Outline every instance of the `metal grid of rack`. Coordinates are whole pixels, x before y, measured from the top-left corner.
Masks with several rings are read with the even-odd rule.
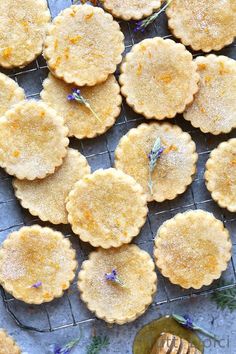
[[[216,136],[202,133],[186,122],[181,115],[170,121],[181,126],[183,130],[189,132],[196,143],[199,156],[197,174],[192,184],[184,194],[172,201],[167,201],[161,204],[149,203],[149,212],[147,221],[139,236],[133,241],[152,254],[153,242],[158,227],[166,220],[172,217],[177,213],[190,209],[202,209],[210,211],[218,218],[222,220],[231,233],[232,239],[234,245],[233,249],[236,257],[236,215],[219,208],[206,189],[203,176],[205,164],[211,150],[217,146],[220,142],[236,136],[236,131],[226,135]],[[75,281],[61,299],[55,300],[51,303],[38,306],[27,305],[15,299],[5,292],[3,288],[0,288],[5,307],[9,314],[20,327],[41,332],[55,331],[62,328],[80,325],[96,320],[86,308],[79,298],[78,292]],[[87,159],[93,170],[100,168],[107,168],[113,165],[114,150],[120,139],[129,129],[138,125],[143,121],[142,117],[133,112],[123,101],[121,113],[116,123],[106,134],[94,139],[85,139],[81,141],[75,139],[71,139],[70,145],[80,151]],[[2,242],[10,232],[19,228],[24,225],[36,223],[43,225],[49,225],[30,215],[27,211],[22,209],[15,197],[11,183],[11,178],[0,168],[0,242]],[[227,270],[223,275],[223,279],[227,281],[227,285],[222,286],[217,280],[209,287],[205,287],[199,291],[183,290],[179,287],[172,285],[158,272],[159,289],[152,305],[148,311],[152,311],[158,305],[209,294],[215,291],[221,291],[226,288],[236,286],[236,258],[232,257],[231,261]],[[39,98],[39,94],[42,88],[42,83],[48,72],[47,65],[41,55],[38,59],[23,69],[10,71],[0,70],[13,78],[24,88],[28,98]],[[154,24],[144,33],[137,33],[133,31],[135,23],[120,22],[121,28],[125,35],[125,53],[129,52],[133,45],[145,38],[157,36],[174,39],[168,30],[165,14],[162,14]],[[92,247],[80,241],[78,237],[74,235],[68,225],[58,226],[52,226],[63,232],[65,236],[70,238],[73,246],[76,250],[79,264],[86,258]],[[70,0],[48,0],[49,7],[54,17],[60,10],[70,5]],[[236,43],[225,49],[219,53],[236,59]],[[202,53],[193,53],[194,57]]]

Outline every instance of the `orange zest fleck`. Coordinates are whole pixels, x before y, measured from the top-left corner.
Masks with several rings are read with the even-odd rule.
[[[12,48],[8,47],[9,48],[5,48],[2,52],[2,55],[4,59],[8,59],[12,54]]]
[[[20,156],[20,151],[16,150],[13,152],[13,156],[16,158]]]
[[[199,63],[201,64],[198,64],[198,70],[202,71],[206,69],[207,67],[207,65],[203,63]]]
[[[212,81],[212,77],[209,75],[206,76],[204,81],[206,81],[204,82],[208,84]]]
[[[83,38],[79,35],[69,38],[69,42],[72,44],[76,44]]]
[[[142,72],[142,68],[143,70],[142,64],[139,63],[137,69],[137,71],[136,72],[138,76],[140,76]]]
[[[54,43],[54,50],[57,50],[58,48],[58,40],[56,39]]]
[[[230,73],[230,72],[227,68],[226,69],[224,64],[225,63],[221,62],[218,64],[220,65],[219,74],[222,75]]]
[[[178,148],[174,145],[172,144],[170,145],[166,148],[164,149],[163,153],[166,154],[172,151],[178,151]]]
[[[171,74],[167,73],[165,73],[161,75],[158,79],[158,80],[163,82],[167,84],[171,82],[172,81],[172,77]]]
[[[95,14],[91,13],[86,15],[85,16],[85,20],[87,20],[91,19],[94,15]]]

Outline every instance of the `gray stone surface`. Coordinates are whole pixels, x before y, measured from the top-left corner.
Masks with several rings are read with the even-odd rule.
[[[22,329],[9,317],[0,299],[0,327],[4,327],[14,336],[24,352],[30,354],[46,354],[53,343],[61,344],[75,338],[82,330],[82,339],[80,344],[74,349],[73,353],[82,354],[86,353],[86,347],[93,333],[109,336],[111,344],[104,353],[117,353],[121,354],[132,353],[132,343],[136,332],[144,324],[160,316],[173,313],[183,314],[188,313],[193,316],[196,322],[218,335],[222,340],[221,345],[226,347],[214,347],[214,343],[207,341],[205,353],[236,354],[235,343],[236,325],[235,321],[236,313],[218,310],[208,296],[185,298],[193,292],[172,285],[158,273],[159,283],[158,292],[154,300],[154,305],[139,319],[129,325],[108,327],[102,321],[94,320],[93,316],[79,299],[78,292],[74,283],[69,290],[62,298],[44,306],[29,306],[13,299],[8,302],[11,311],[23,325],[45,329],[70,326],[50,333],[40,333]],[[196,143],[199,155],[198,170],[193,183],[184,194],[174,200],[159,204],[155,203],[150,203],[148,220],[135,242],[152,255],[153,239],[159,226],[178,212],[190,209],[202,209],[210,211],[218,218],[224,221],[231,234],[234,245],[234,256],[222,278],[232,283],[236,283],[234,261],[236,262],[236,219],[235,215],[219,208],[211,199],[210,195],[206,189],[203,177],[206,160],[209,156],[209,152],[222,141],[236,136],[234,131],[231,134],[213,137],[208,134],[204,135],[194,128],[180,116],[171,121],[181,126],[184,130],[189,132]],[[124,102],[121,114],[115,125],[104,135],[95,139],[79,141],[71,138],[71,146],[78,149],[86,156],[93,170],[110,167],[113,162],[114,151],[120,139],[128,130],[142,122],[142,118],[133,112]],[[6,238],[9,232],[14,230],[25,224],[29,225],[36,222],[45,225],[20,207],[14,196],[11,184],[11,179],[4,171],[0,169],[0,243]],[[20,85],[24,88],[28,97],[38,98],[42,83],[48,72],[44,59],[41,55],[37,60],[23,69],[11,71],[1,70],[17,80]],[[120,24],[125,35],[126,53],[131,49],[132,45],[147,37],[159,36],[170,36],[164,13],[149,29],[145,34],[133,32],[135,24],[122,22]],[[85,259],[92,248],[79,241],[78,237],[73,236],[69,226],[55,227],[68,236],[77,252],[79,264]],[[49,0],[50,9],[53,17],[62,9],[70,5],[70,0]],[[220,53],[236,58],[235,44]],[[219,283],[215,282],[210,286],[201,290],[207,291],[217,287]],[[71,324],[85,321],[93,319],[78,326],[70,327]],[[183,298],[183,302],[179,300],[169,303],[165,303],[170,300]],[[6,293],[5,301],[10,298]]]

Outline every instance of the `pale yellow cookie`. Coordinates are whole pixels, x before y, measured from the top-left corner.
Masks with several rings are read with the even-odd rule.
[[[151,39],[146,39],[135,45],[127,55],[121,67],[120,84],[121,82],[121,92],[126,98],[127,103],[138,113],[149,119],[154,118],[160,120],[167,118],[172,118],[178,113],[182,113],[187,105],[193,101],[193,96],[198,90],[199,75],[197,73],[197,65],[193,62],[191,52],[190,54],[182,44],[178,44],[171,40],[156,37]]]
[[[49,68],[54,74],[54,75],[68,83],[73,83],[79,86],[87,85],[92,86],[106,80],[109,74],[114,73],[117,65],[123,60],[121,55],[124,49],[124,36],[120,29],[119,24],[113,20],[112,16],[100,8],[87,5],[82,5],[76,6],[74,5],[62,11],[53,21],[45,41],[44,55],[48,63]]]
[[[217,148],[212,151],[209,159],[206,164],[206,170],[205,175],[206,185],[208,189],[211,193],[212,197],[222,208],[226,208],[232,212],[236,212],[236,137],[220,144]]]
[[[59,232],[43,226],[35,225],[30,227],[23,227],[18,231],[12,232],[3,243],[0,250],[0,283],[6,291],[13,295],[15,298],[31,304],[40,304],[44,302],[48,302],[63,295],[64,290],[68,289],[72,280],[74,279],[77,263],[75,259],[75,252],[72,248],[70,242]]]
[[[45,176],[54,172],[56,167],[61,165],[67,152],[66,148],[69,142],[67,137],[68,129],[64,124],[63,119],[57,115],[56,111],[49,107],[43,102],[32,100],[27,101],[23,101],[14,106],[11,110],[7,111],[4,116],[0,118],[0,166],[6,169],[9,174],[14,175],[20,179],[27,179],[32,180],[36,178],[44,178]]]
[[[115,17],[117,17],[127,21],[131,20],[139,20],[145,17],[147,17],[151,15],[154,11],[160,8],[161,4],[161,0],[108,0],[104,0],[103,3],[104,8],[108,11]]]
[[[90,173],[90,168],[85,157],[75,150],[69,149],[63,163],[55,172],[55,173],[43,179],[36,179],[33,181],[14,179],[13,184],[16,196],[20,201],[21,205],[29,210],[32,215],[39,216],[40,219],[44,221],[49,221],[54,224],[61,224],[59,223],[67,224],[68,222],[66,207],[66,199],[74,184],[84,176]]]
[[[164,332],[157,340],[153,347],[151,353],[149,354],[177,354],[175,353],[182,354],[201,354],[201,352],[191,343],[179,336]]]
[[[136,128],[131,129],[126,135],[122,137],[115,151],[115,167],[132,176],[143,188],[149,201],[153,200],[160,202],[173,199],[186,190],[188,185],[192,182],[193,177],[196,170],[196,162],[198,157],[195,144],[188,133],[182,131],[182,129],[176,125],[154,123],[148,124],[143,123]],[[150,176],[150,164],[149,155],[155,143],[158,138],[160,138],[161,145],[164,150],[157,160],[156,165]],[[150,181],[152,184],[152,188],[150,188]]]
[[[121,325],[133,321],[144,313],[152,302],[155,293],[157,288],[157,277],[154,268],[154,263],[149,254],[135,245],[124,245],[119,248],[104,250],[100,248],[96,251],[89,254],[89,259],[83,262],[78,278],[78,286],[81,298],[86,304],[89,310],[95,313],[96,317],[100,318],[109,323],[116,323]],[[112,278],[116,274],[115,281],[107,279]],[[120,283],[116,282],[119,278]]]
[[[5,330],[1,329],[0,330],[0,354],[20,354],[21,352],[20,348],[17,345],[13,338],[6,333]]]
[[[209,52],[212,50],[221,50],[223,47],[232,43],[236,34],[236,4],[235,0],[212,0],[208,1],[204,0],[173,0],[167,8],[166,13],[168,17],[168,24],[175,37],[179,38],[185,46],[190,46],[195,50],[201,50],[205,52]]]
[[[87,100],[99,119],[84,105],[76,101],[68,101],[67,96],[71,93],[74,86],[63,82],[63,81],[56,78],[50,73],[49,76],[43,83],[44,88],[41,93],[41,97],[46,103],[57,111],[64,119],[65,123],[69,129],[69,136],[74,136],[79,139],[88,138],[92,138],[105,132],[113,125],[120,112],[120,108],[122,100],[119,86],[114,76],[111,74],[105,82],[92,87],[81,87],[80,89],[82,97]]]
[[[193,102],[186,110],[184,114],[184,118],[189,121],[195,127],[200,128],[203,133],[211,133],[215,135],[222,133],[227,133],[236,127],[236,61],[224,56],[216,56],[211,54],[206,57],[199,57],[195,60],[198,66],[198,71],[200,75],[199,90]]]
[[[137,236],[141,228],[145,222],[148,210],[146,197],[141,186],[131,177],[115,169],[111,168],[106,170],[98,170],[92,174],[86,176],[81,180],[77,182],[68,197],[68,201],[66,206],[68,213],[68,219],[75,234],[79,235],[80,239],[91,244],[92,246],[96,247],[100,246],[104,248],[118,247],[125,243],[129,243],[133,237]]]
[[[156,260],[156,264],[163,276],[168,277],[171,283],[179,285],[186,289],[190,288],[199,289],[205,285],[210,285],[216,279],[220,278],[222,272],[226,270],[227,264],[231,257],[231,250],[232,246],[228,231],[220,220],[217,220],[212,214],[202,210],[192,210],[186,212],[177,214],[175,217],[163,223],[159,229],[155,240],[154,255]]]
[[[22,67],[33,61],[42,51],[44,41],[46,33],[50,20],[50,13],[48,9],[46,0],[39,0],[35,1],[29,0],[8,0],[6,1],[2,0],[0,3],[0,65],[7,68]]]
[[[25,98],[24,90],[20,87],[18,85],[14,80],[10,78],[6,75],[0,73],[0,117],[5,114],[6,111],[10,109],[13,105],[21,101]]]

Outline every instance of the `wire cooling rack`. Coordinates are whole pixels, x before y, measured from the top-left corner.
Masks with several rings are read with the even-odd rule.
[[[216,136],[201,133],[200,130],[194,128],[180,115],[170,122],[180,125],[183,130],[189,132],[196,143],[199,156],[197,174],[192,184],[185,193],[174,200],[161,203],[150,203],[148,218],[140,234],[134,241],[152,255],[154,237],[159,226],[166,220],[172,217],[177,213],[190,209],[203,209],[212,212],[217,218],[222,220],[230,232],[234,246],[233,249],[236,263],[236,215],[218,207],[211,197],[205,186],[203,174],[204,174],[205,163],[209,156],[210,151],[217,146],[220,142],[236,136],[235,132],[226,135]],[[18,325],[25,329],[41,332],[51,332],[63,328],[80,325],[96,320],[86,308],[79,298],[75,281],[61,299],[54,300],[52,303],[35,306],[25,304],[13,298],[1,288],[1,293],[6,310]],[[85,139],[81,141],[72,138],[70,145],[80,151],[87,159],[93,170],[100,168],[107,168],[113,165],[113,157],[114,151],[120,139],[130,128],[135,127],[143,121],[142,117],[135,113],[123,102],[122,111],[115,125],[105,134],[94,139]],[[14,195],[10,177],[0,168],[0,243],[4,240],[11,231],[19,229],[21,226],[36,223],[47,225],[31,215],[21,207]],[[219,281],[214,282],[210,287],[205,287],[199,291],[185,290],[173,285],[158,272],[159,285],[157,294],[152,305],[147,311],[155,311],[156,306],[163,304],[200,296],[223,290],[227,288],[236,286],[236,276],[235,265],[233,256],[227,270],[222,277],[229,285],[221,286]],[[20,86],[24,88],[28,98],[39,98],[43,80],[47,77],[48,71],[46,63],[41,55],[38,59],[23,69],[10,71],[0,70],[16,80]],[[130,51],[133,45],[147,37],[159,36],[174,39],[168,30],[166,17],[163,13],[149,28],[145,33],[134,33],[135,23],[120,22],[121,28],[125,35],[125,54]],[[74,235],[68,225],[53,227],[61,231],[69,238],[77,252],[79,266],[93,248],[80,241],[78,237]],[[70,0],[47,0],[53,18],[60,10],[71,5]],[[236,43],[218,53],[236,59]],[[202,53],[193,53],[194,57]]]

